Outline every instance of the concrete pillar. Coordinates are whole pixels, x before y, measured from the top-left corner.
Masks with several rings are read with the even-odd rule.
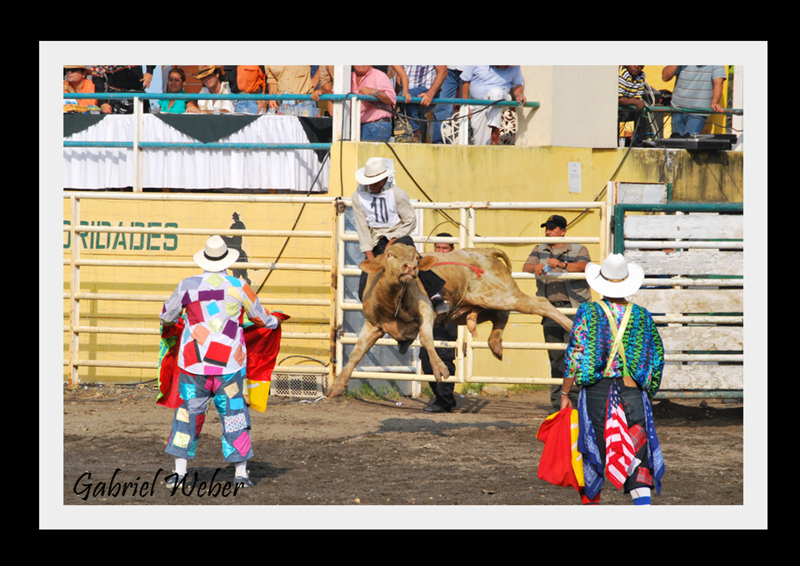
[[[346,110],[347,105],[337,101],[334,105],[334,110],[332,126],[333,128],[333,142],[341,141],[342,137],[349,139],[349,114]],[[350,86],[351,67],[348,65],[334,65],[333,94],[349,94]]]
[[[538,109],[526,108],[518,111],[518,121],[517,146],[545,146],[611,148],[617,147],[618,66],[601,65],[593,66],[523,66],[522,71],[525,82],[525,95],[528,100],[541,103]]]

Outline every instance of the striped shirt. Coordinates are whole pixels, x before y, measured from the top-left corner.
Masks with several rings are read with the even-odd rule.
[[[677,78],[671,102],[672,106],[687,108],[709,108],[712,102],[713,92],[713,81],[720,78],[725,79],[725,68],[721,66],[680,66],[676,73]]]
[[[645,74],[643,70],[640,74],[634,77],[625,66],[620,66],[618,84],[618,98],[642,98],[645,82]]]

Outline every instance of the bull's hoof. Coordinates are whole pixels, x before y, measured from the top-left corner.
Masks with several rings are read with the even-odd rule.
[[[344,387],[333,384],[326,392],[326,398],[334,398],[340,396],[344,393]]]
[[[491,336],[488,342],[490,350],[495,358],[502,361],[503,352],[502,339],[496,339]]]
[[[503,354],[503,350],[502,346],[498,346],[497,348],[491,348],[491,351],[494,357],[499,360],[502,361]]]
[[[406,354],[410,346],[413,342],[413,340],[401,340],[403,341],[398,341],[398,350],[401,355]]]

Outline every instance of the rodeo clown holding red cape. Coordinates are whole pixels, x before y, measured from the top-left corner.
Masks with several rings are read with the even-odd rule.
[[[652,488],[660,495],[664,463],[654,424],[650,401],[660,386],[664,364],[663,344],[651,315],[646,309],[626,300],[640,288],[645,276],[640,265],[627,262],[621,254],[612,254],[600,265],[589,263],[586,267],[586,281],[601,296],[601,300],[583,303],[578,308],[566,350],[561,409],[544,421],[537,436],[546,443],[538,473],[540,478],[557,485],[571,486],[578,490],[583,504],[599,504],[601,488],[606,477],[618,489],[630,494],[635,505],[650,505]],[[576,411],[567,395],[574,383],[582,385]]]
[[[249,432],[251,428],[249,406],[263,412],[266,408],[270,377],[280,345],[281,321],[290,318],[281,312],[267,313],[256,295],[247,283],[228,274],[225,270],[237,261],[240,252],[228,247],[220,236],[211,236],[203,249],[194,254],[194,261],[205,271],[181,281],[162,309],[162,346],[160,356],[160,394],[156,403],[176,410],[166,451],[175,457],[175,470],[167,479],[168,488],[187,482],[187,460],[194,458],[198,438],[202,429],[208,404],[211,399],[219,414],[222,427],[222,449],[224,460],[235,465],[234,484],[239,487],[253,487],[246,466],[253,454]]]

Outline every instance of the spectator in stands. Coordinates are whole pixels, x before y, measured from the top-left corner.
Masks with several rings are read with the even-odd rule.
[[[64,65],[64,92],[86,94],[95,92],[95,86],[91,79],[87,78],[92,74],[92,70],[90,66],[84,65]],[[77,106],[87,107],[92,106],[97,106],[97,99],[74,99]]]
[[[377,104],[366,100],[361,100],[361,132],[360,137],[362,141],[377,141],[388,142],[392,134],[392,114],[391,110],[397,100],[393,85],[386,74],[370,66],[353,66],[351,74],[351,87],[350,92],[355,93],[376,96],[381,103]]]
[[[386,73],[389,78],[395,83],[395,92],[403,96],[405,102],[409,102],[411,98],[409,91],[409,80],[402,65],[393,65],[389,66],[375,66],[373,67]]]
[[[421,97],[423,101],[419,104],[406,104],[406,112],[409,118],[413,132],[413,143],[419,143],[425,140],[427,136],[427,123],[423,121],[425,115],[433,109],[432,99],[437,97],[447,75],[447,68],[444,64],[439,66],[423,65],[402,66],[408,79],[408,94],[412,97]]]
[[[319,104],[319,95],[333,94],[334,66],[319,66],[317,83],[311,94],[312,99]],[[328,115],[333,116],[333,101],[327,101],[326,105]]]
[[[456,407],[456,400],[453,393],[455,382],[428,382],[434,394],[434,400],[421,410],[428,413],[437,413],[452,412]],[[433,340],[441,341],[456,342],[458,334],[458,326],[453,323],[437,324],[433,325]],[[456,376],[456,370],[454,362],[456,353],[454,348],[446,348],[436,348],[436,352],[448,368],[451,376]],[[422,372],[427,375],[433,374],[429,354],[425,348],[420,348],[419,355],[421,362]],[[453,244],[447,243],[435,243],[433,252],[442,253],[448,253],[454,250]],[[448,233],[439,233],[436,237],[453,237]]]
[[[144,71],[141,65],[119,65],[115,66],[96,66],[92,75],[92,79],[95,85],[95,92],[121,93],[128,92],[144,92],[150,85],[155,65],[148,65]],[[107,99],[101,102],[100,107],[102,112],[108,114],[133,114],[133,99]],[[149,100],[144,100],[142,107],[147,114],[150,110]]]
[[[234,77],[229,77],[229,81],[231,92],[235,93],[250,94],[266,94],[266,73],[265,66],[261,65],[240,65],[235,67]],[[251,114],[258,114],[266,110],[267,105],[266,101],[260,100],[249,100],[239,99],[234,102],[234,110],[237,112]]]
[[[402,65],[385,65],[383,66],[372,66],[373,68],[385,73],[395,85],[395,92],[400,96],[402,92],[405,102],[409,101],[411,96],[408,93],[409,85],[408,78],[404,70]]]
[[[460,77],[466,66],[447,66],[447,74],[438,96],[440,98],[459,98],[462,90],[463,82]],[[432,143],[443,143],[442,127],[445,121],[451,117],[454,111],[455,105],[451,104],[437,104],[433,112],[435,121],[433,127],[431,137]]]
[[[292,66],[265,66],[267,78],[267,88],[269,94],[291,94],[310,95],[314,89],[313,77],[310,65],[296,65]],[[297,100],[295,101],[287,101],[288,105],[293,105],[300,109],[309,109],[312,113],[317,104],[314,100]],[[276,109],[280,106],[279,101],[269,100],[267,108]]]
[[[646,104],[642,97],[645,86],[645,74],[643,70],[643,65],[627,65],[619,67],[618,88],[618,106],[635,106],[637,111],[623,111],[618,113],[619,131],[619,137],[633,137],[636,121],[637,123],[642,111]]]
[[[184,93],[184,87],[186,80],[185,72],[180,67],[176,67],[170,70],[167,81],[167,87],[166,92],[172,94]],[[168,99],[170,100],[160,100],[160,112],[165,113],[186,113],[187,100]]]
[[[513,100],[524,106],[526,100],[524,93],[524,80],[519,66],[467,66],[460,76],[463,82],[462,91],[462,98],[470,98],[478,100],[508,101]],[[501,145],[500,128],[504,107],[500,106],[470,105],[470,122],[473,133],[472,145]]]
[[[231,94],[229,84],[221,80],[222,67],[215,65],[200,65],[196,77],[201,81],[203,87],[198,94]],[[204,113],[208,114],[225,113],[231,113],[235,111],[234,105],[232,100],[212,99],[214,100],[192,100],[188,101],[186,111],[188,113]]]
[[[671,102],[671,106],[675,109],[672,115],[672,137],[687,137],[688,135],[700,133],[705,125],[709,114],[689,114],[680,112],[679,108],[710,108],[715,112],[721,112],[725,109],[719,104],[723,91],[723,86],[726,76],[724,66],[693,65],[685,66],[673,65],[664,67],[662,71],[662,79],[666,82],[677,76]]]

